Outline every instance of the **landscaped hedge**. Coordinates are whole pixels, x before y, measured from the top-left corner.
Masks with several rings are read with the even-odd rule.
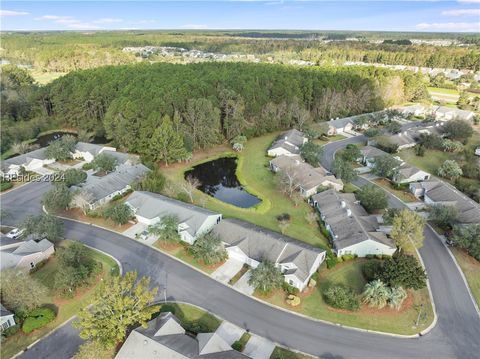
[[[9,189],[13,187],[13,184],[10,182],[6,181],[2,181],[0,184],[0,192],[2,192]]]
[[[35,309],[28,313],[28,314],[22,325],[22,330],[26,335],[36,329],[40,328],[44,326],[55,319],[55,312],[49,308],[44,307]]]

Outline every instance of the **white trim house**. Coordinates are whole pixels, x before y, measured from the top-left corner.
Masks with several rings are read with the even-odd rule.
[[[304,133],[295,129],[292,129],[281,134],[272,144],[267,151],[268,156],[275,157],[283,155],[287,156],[291,156],[300,154],[300,148],[309,140],[305,137]]]
[[[6,330],[7,329],[12,326],[16,325],[14,318],[14,314],[8,310],[0,303],[0,331]]]

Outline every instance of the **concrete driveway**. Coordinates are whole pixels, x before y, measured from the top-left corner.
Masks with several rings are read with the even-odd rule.
[[[252,334],[245,347],[243,354],[244,354],[253,359],[269,359],[272,353],[275,348],[275,344],[269,340],[259,336]]]
[[[131,238],[136,239],[140,242],[145,243],[143,244],[153,245],[157,240],[158,239],[154,236],[150,235],[145,239],[136,238],[136,234],[141,234],[143,231],[147,229],[147,226],[143,224],[139,223],[137,223],[123,232],[122,234],[126,236]]]
[[[226,283],[240,271],[243,266],[243,262],[233,258],[229,258],[225,263],[214,271],[211,275],[213,278],[218,280],[224,283]]]
[[[227,321],[223,321],[216,331],[216,335],[217,334],[222,338],[230,345],[232,345],[235,341],[239,340],[245,331],[245,330]]]
[[[234,288],[235,288],[248,295],[252,295],[254,291],[254,288],[250,285],[248,283],[249,280],[251,275],[251,271],[249,270],[234,284]]]

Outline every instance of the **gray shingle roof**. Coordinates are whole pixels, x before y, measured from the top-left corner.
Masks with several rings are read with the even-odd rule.
[[[126,164],[119,164],[115,170],[115,171],[103,176],[89,175],[85,183],[71,187],[72,191],[80,190],[91,194],[92,203],[102,199],[115,192],[123,189],[135,181],[139,179],[145,174],[150,171],[148,168],[141,164],[134,165]]]
[[[298,269],[293,272],[300,280],[304,281],[308,276],[317,257],[323,250],[313,247],[280,234],[249,223],[234,219],[224,219],[213,228],[213,232],[219,235],[228,246],[236,246],[242,250],[249,258],[259,261],[263,259],[267,259],[275,263],[294,263]]]
[[[24,241],[20,246],[14,248],[10,248],[4,249],[0,251],[0,266],[2,270],[8,268],[12,268],[16,267],[19,262],[26,256],[35,253],[43,252],[52,247],[53,247],[53,243],[52,243],[46,239],[42,239],[41,241],[37,241],[33,240]]]
[[[178,320],[172,313],[162,313],[159,317],[150,321],[147,328],[140,327],[132,331],[115,358],[120,359],[143,358],[162,359],[166,358],[215,359],[227,359],[248,358],[239,352],[233,350],[218,334],[212,333],[204,333],[198,334],[196,338],[189,334],[181,333],[163,335],[157,333],[161,332],[162,327],[174,320],[178,324]]]
[[[13,313],[6,309],[3,305],[3,304],[0,303],[0,316],[4,317],[2,316],[12,315]]]
[[[388,153],[383,151],[380,149],[376,147],[370,146],[369,145],[360,149],[360,151],[364,157],[368,159],[372,159],[379,156],[388,155]]]
[[[89,152],[94,156],[100,153],[100,151],[106,146],[102,145],[95,144],[83,142],[78,142],[76,145],[76,150],[83,152]]]
[[[302,132],[295,129],[290,130],[285,132],[280,135],[272,144],[268,149],[271,150],[277,148],[283,148],[287,150],[293,154],[300,154],[300,147],[303,145],[305,136]]]
[[[332,239],[335,248],[340,249],[363,242],[369,239],[386,245],[395,248],[395,244],[384,233],[376,232],[379,226],[375,216],[369,216],[363,207],[357,203],[354,195],[339,193],[332,190],[327,190],[312,196],[312,200],[316,202],[317,207],[324,218],[324,222],[329,225],[336,237]]]
[[[327,122],[329,126],[331,126],[337,129],[342,128],[344,128],[347,124],[352,123],[353,125],[354,121],[354,118],[356,117],[347,117],[338,119],[334,120],[331,120]]]
[[[195,236],[197,232],[209,216],[218,214],[200,207],[195,206],[154,193],[142,191],[136,191],[128,197],[126,202],[136,209],[136,214],[142,217],[150,219],[161,218],[167,215],[174,215],[178,217],[180,223],[185,223],[190,227],[186,230],[193,236]]]
[[[41,148],[30,152],[20,155],[12,157],[3,161],[5,167],[5,163],[7,166],[12,164],[17,165],[22,165],[27,164],[33,160],[34,159],[38,159],[43,160],[47,159],[45,153],[45,148]]]

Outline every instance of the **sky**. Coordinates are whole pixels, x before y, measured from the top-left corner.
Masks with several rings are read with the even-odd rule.
[[[0,13],[0,30],[113,30],[136,29],[224,29],[341,30],[391,31],[476,32],[480,32],[480,0],[440,1],[306,1],[269,0],[265,1],[219,1],[2,1]]]

